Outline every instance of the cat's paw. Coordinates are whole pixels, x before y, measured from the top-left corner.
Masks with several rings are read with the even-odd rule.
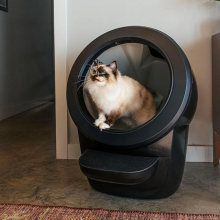
[[[99,126],[100,130],[102,130],[110,128],[111,127],[107,124],[103,122],[103,124],[102,122]]]
[[[100,124],[104,122],[103,121],[102,119],[96,119],[94,123],[95,126],[99,127]]]

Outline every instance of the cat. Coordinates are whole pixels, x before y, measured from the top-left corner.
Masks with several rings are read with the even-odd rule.
[[[93,66],[88,76],[84,87],[89,93],[98,110],[98,119],[95,120],[94,125],[100,128],[100,130],[107,129],[114,125],[115,121],[120,118],[124,119],[124,122],[131,127],[139,126],[145,123],[155,116],[156,110],[155,103],[152,94],[143,86],[135,80],[127,76],[121,74],[117,67],[116,61],[111,62],[109,65],[97,63],[95,60]]]

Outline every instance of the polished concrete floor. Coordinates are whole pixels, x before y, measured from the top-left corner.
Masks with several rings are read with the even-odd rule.
[[[220,214],[220,167],[215,167],[210,163],[187,163],[182,184],[178,192],[169,198],[162,200],[154,200],[152,201],[124,198],[108,195],[98,192],[91,188],[86,179],[80,171],[77,161],[73,160],[55,160],[55,137],[54,104],[49,103],[26,112],[7,119],[0,122],[0,203],[16,203],[46,205],[50,205],[91,208],[101,208],[127,210],[136,210],[156,212],[164,212],[201,213]]]

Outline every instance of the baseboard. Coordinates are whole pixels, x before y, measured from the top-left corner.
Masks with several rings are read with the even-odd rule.
[[[213,162],[213,147],[211,146],[189,146],[188,145],[187,150],[186,162]],[[77,159],[79,158],[81,154],[80,149],[80,145],[78,144],[68,144],[68,159]]]
[[[213,162],[213,146],[189,146],[188,145],[187,150],[186,162]]]
[[[23,112],[38,106],[48,102],[54,100],[54,95],[51,95],[44,97],[29,101],[30,102],[19,104],[21,105],[12,106],[3,110],[4,111],[0,111],[0,121],[7,118],[12,116]]]

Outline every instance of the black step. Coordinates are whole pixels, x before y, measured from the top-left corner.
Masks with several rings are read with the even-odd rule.
[[[151,178],[155,173],[157,169],[158,161],[158,157],[152,157],[134,156],[117,154],[92,150],[86,150],[80,158],[79,163],[81,169],[85,176],[91,179],[107,182],[121,184],[137,184],[145,181]]]

